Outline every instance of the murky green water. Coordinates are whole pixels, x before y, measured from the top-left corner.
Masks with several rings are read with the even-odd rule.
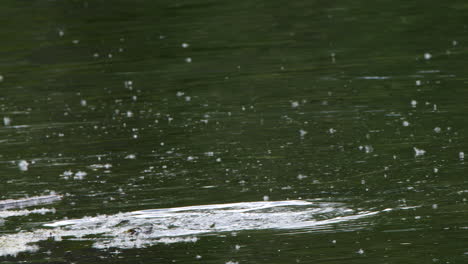
[[[332,263],[468,263],[468,178],[464,153],[468,154],[466,104],[468,96],[466,3],[462,1],[242,1],[20,1],[2,1],[0,35],[0,120],[0,200],[55,194],[64,195],[60,201],[0,212],[0,263]],[[33,242],[28,250],[19,250],[14,242],[23,240]],[[69,226],[59,226],[65,219],[78,219]],[[133,211],[163,208],[168,210],[138,212]]]

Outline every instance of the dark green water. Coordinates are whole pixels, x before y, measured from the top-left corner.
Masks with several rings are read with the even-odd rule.
[[[197,242],[155,243],[146,247],[100,249],[93,245],[99,238],[63,237],[62,241],[46,240],[35,243],[38,249],[0,257],[2,263],[377,263],[468,263],[468,190],[467,165],[460,152],[468,153],[467,84],[468,5],[463,1],[239,1],[20,1],[6,0],[1,2],[0,59],[0,117],[5,121],[0,126],[0,200],[55,193],[64,195],[63,200],[35,208],[55,208],[56,213],[30,214],[5,218],[0,222],[0,236],[32,232],[53,221],[148,209],[243,202],[299,200],[339,204],[357,215],[361,212],[375,212],[368,216],[312,227],[280,229],[260,224],[244,230],[221,229],[195,235]],[[342,211],[320,215],[320,219],[340,219]],[[27,170],[20,170],[18,165],[23,159],[29,163]],[[414,148],[426,151],[418,156]]]

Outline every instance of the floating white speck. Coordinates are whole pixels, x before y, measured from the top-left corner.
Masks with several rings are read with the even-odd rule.
[[[214,152],[205,152],[205,155],[210,157],[214,156]]]
[[[433,204],[432,207],[432,209],[438,209],[438,205],[437,204]]]
[[[192,156],[188,156],[187,159],[187,161],[192,161],[196,158]]]
[[[413,148],[415,152],[415,156],[421,156],[425,154],[426,152],[425,150],[416,148],[417,147],[413,147]]]
[[[265,195],[264,197],[263,195],[263,201],[269,201],[269,196]]]
[[[18,166],[21,171],[27,171],[28,169],[29,163],[25,160],[21,160],[20,162],[19,160]]]
[[[176,93],[176,96],[180,97],[184,95],[186,93],[179,91]]]
[[[134,154],[130,154],[126,156],[125,155],[125,159],[136,159],[136,155]]]
[[[375,150],[374,149],[371,145],[366,145],[364,146],[365,152],[366,153],[371,153]]]
[[[424,55],[424,59],[428,60],[432,58],[432,55],[429,53],[425,53]]]
[[[221,162],[221,158],[217,158],[216,161],[217,162]]]
[[[337,132],[338,131],[333,128],[331,128],[327,131],[331,134],[333,134]]]
[[[186,64],[187,63],[191,63],[192,62],[192,58],[188,57],[185,59]]]
[[[127,117],[129,118],[133,117],[133,112],[131,111],[127,111],[126,114]]]
[[[182,48],[188,48],[190,45],[187,43],[183,43],[181,44]]]
[[[58,35],[61,37],[65,36],[64,35],[64,31],[62,30],[58,30]]]
[[[441,128],[439,127],[435,127],[434,130],[435,133],[440,133],[441,132]]]
[[[83,171],[79,171],[75,173],[73,179],[78,180],[83,180],[84,178],[87,174],[87,173]]]
[[[356,253],[360,254],[364,254],[365,253],[363,249],[359,249]]]
[[[8,117],[4,117],[3,120],[3,122],[5,126],[9,126],[11,123],[11,119]]]
[[[464,152],[459,152],[459,156],[460,160],[464,160],[465,155]]]
[[[242,247],[239,245],[235,245],[235,249],[238,250]]]
[[[99,54],[98,53],[94,53],[93,56],[94,58],[98,58],[99,56]]]
[[[300,131],[299,129],[300,136],[303,137],[309,132],[306,131],[301,129]]]
[[[453,40],[452,43],[453,46],[457,46],[458,42],[455,40]]]
[[[407,121],[403,121],[402,125],[405,127],[407,127],[411,124]]]
[[[417,103],[417,101],[416,100],[412,100],[411,102],[411,106],[414,107],[416,107]]]
[[[74,44],[78,44],[79,42],[79,40],[73,40],[72,43]]]
[[[201,259],[203,257],[200,255],[196,255],[195,259],[196,258],[197,259]]]
[[[433,169],[434,173],[438,173],[438,168],[435,168]]]
[[[189,96],[185,96],[185,101],[187,102],[191,101],[191,97]]]
[[[133,88],[133,81],[129,80],[128,81],[124,81],[124,84],[125,88],[129,89],[130,90],[134,89]]]
[[[421,81],[420,80],[416,80],[416,86],[420,86],[421,85]]]
[[[299,106],[299,102],[298,101],[295,101],[291,102],[291,107],[293,108],[297,108]]]
[[[302,180],[308,177],[308,176],[301,174],[300,173],[297,177],[297,179]]]
[[[81,106],[85,107],[87,105],[87,101],[83,99],[83,100],[80,101]]]

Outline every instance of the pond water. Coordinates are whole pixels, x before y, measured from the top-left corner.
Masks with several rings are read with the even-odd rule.
[[[1,3],[0,84],[0,201],[0,223],[0,263],[417,263],[468,263],[468,178],[467,169],[468,97],[466,64],[468,36],[466,17],[468,6],[464,1],[281,1],[139,0],[135,1],[5,1]]]

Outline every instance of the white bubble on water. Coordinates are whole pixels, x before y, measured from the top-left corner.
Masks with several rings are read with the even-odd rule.
[[[464,152],[459,152],[459,158],[460,160],[464,160],[465,155]]]
[[[221,162],[221,158],[217,158],[216,161],[217,162]]]
[[[75,173],[73,179],[78,180],[83,180],[86,175],[87,177],[87,173],[83,171],[79,171]]]
[[[263,195],[263,201],[269,201],[269,196],[265,195],[264,197]]]
[[[83,99],[80,101],[81,106],[83,106],[83,107],[87,106],[87,101]]]
[[[424,59],[428,60],[432,58],[432,55],[429,53],[425,53],[424,55]]]
[[[302,180],[308,177],[308,176],[301,174],[300,173],[297,177],[297,179]]]
[[[134,116],[132,115],[134,115],[132,111],[127,111],[126,114],[127,117],[130,118]]]
[[[452,43],[453,46],[457,46],[458,44],[459,43],[455,40],[453,40]]]
[[[181,91],[178,91],[176,94],[176,96],[180,97],[184,95],[185,93]]]
[[[416,100],[412,100],[411,102],[411,106],[414,107],[416,107],[417,103],[417,101]]]
[[[26,160],[22,160],[18,162],[18,166],[21,171],[27,171],[29,166],[29,164]]]
[[[441,128],[439,127],[435,127],[434,130],[435,133],[440,133],[441,132]]]
[[[291,107],[293,108],[297,108],[299,106],[299,102],[298,101],[295,101],[291,102]]]
[[[366,153],[371,153],[375,150],[374,149],[371,145],[366,145],[364,146],[365,152]]]
[[[418,157],[416,156],[421,156],[425,154],[426,152],[425,150],[414,147],[413,148],[415,152],[415,156]]]
[[[327,131],[331,134],[333,134],[337,132],[337,130],[333,128],[331,128]]]
[[[364,254],[365,253],[363,249],[359,249],[356,253],[360,254]]]
[[[309,132],[306,131],[301,129],[300,131],[299,129],[300,136],[303,137]]]
[[[191,101],[191,97],[189,96],[185,96],[185,101],[187,102]]]
[[[420,80],[416,80],[416,86],[420,86],[422,84]]]
[[[3,120],[3,122],[5,126],[9,126],[11,123],[11,119],[8,117],[4,117]]]
[[[187,43],[182,43],[181,46],[183,48],[188,48],[190,45]]]
[[[407,127],[411,124],[407,121],[403,121],[402,124],[404,127]]]
[[[188,57],[186,58],[185,59],[186,64],[187,63],[191,63],[192,62],[192,58]]]
[[[134,154],[130,154],[126,156],[125,155],[125,159],[136,159],[136,155]]]

